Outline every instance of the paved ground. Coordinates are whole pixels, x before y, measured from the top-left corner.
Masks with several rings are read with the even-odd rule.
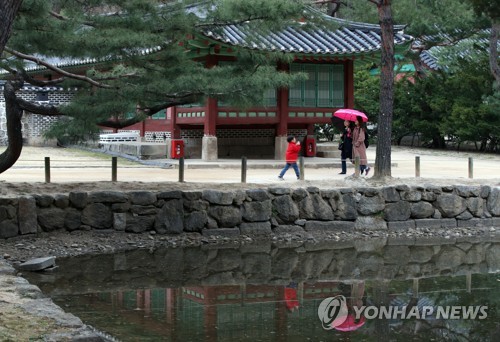
[[[51,172],[50,177],[52,183],[106,181],[111,181],[111,156],[72,149],[25,147],[19,160],[10,170],[0,174],[0,181],[13,182],[45,182],[44,157],[50,157]],[[415,157],[420,155],[420,177],[425,178],[433,178],[443,181],[452,179],[468,181],[468,172],[469,158],[473,158],[473,177],[477,182],[481,179],[497,184],[500,179],[500,155],[449,151],[438,151],[397,147],[392,148],[392,177],[415,182]],[[165,159],[136,162],[118,158],[118,181],[129,182],[154,182],[175,181],[179,180],[178,161]],[[241,179],[241,160],[221,160],[209,163],[196,159],[186,159],[184,180],[188,182],[239,183]],[[309,181],[342,181],[346,176],[338,174],[340,167],[339,158],[305,158],[305,179]],[[276,176],[284,165],[283,161],[269,160],[248,160],[247,183],[278,183]],[[368,148],[369,164],[375,161],[375,148]],[[296,182],[292,169],[285,176],[286,182]],[[348,174],[352,174],[354,168],[350,167]]]

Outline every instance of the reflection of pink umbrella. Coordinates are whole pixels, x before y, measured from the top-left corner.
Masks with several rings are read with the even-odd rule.
[[[337,326],[334,326],[335,329],[339,331],[343,331],[345,332],[352,331],[356,330],[365,324],[366,319],[362,314],[360,318],[356,323],[356,321],[355,316],[352,314],[348,314],[346,320],[341,324]]]
[[[363,119],[363,123],[368,121],[368,117],[362,112],[352,109],[339,109],[333,114],[334,116],[344,120],[352,121],[356,121],[356,117],[360,115]]]

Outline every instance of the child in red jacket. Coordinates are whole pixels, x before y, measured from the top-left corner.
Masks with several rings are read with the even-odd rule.
[[[298,179],[300,179],[300,175],[299,170],[297,164],[298,155],[301,149],[300,142],[298,142],[294,136],[287,136],[288,147],[286,153],[286,165],[282,170],[278,177],[279,180],[284,180],[283,176],[288,170],[291,166],[293,168]]]
[[[297,290],[298,284],[294,282],[291,282],[285,287],[284,292],[285,305],[290,312],[292,312],[299,309],[300,304],[299,303],[297,296]]]

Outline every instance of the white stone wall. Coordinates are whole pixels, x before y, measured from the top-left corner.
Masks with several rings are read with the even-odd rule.
[[[43,133],[55,122],[60,119],[57,117],[52,117],[39,115],[25,112],[22,119],[22,130],[26,145],[53,145],[54,142],[46,141],[43,137]],[[58,105],[70,102],[75,94],[74,90],[70,90],[59,88],[51,88],[47,91],[50,104]],[[0,96],[0,145],[7,145],[8,140],[7,135],[5,104],[5,100],[3,96]],[[30,87],[28,89],[20,91],[17,96],[28,101],[32,101],[36,99],[37,91],[40,88]]]
[[[5,104],[3,96],[0,96],[0,145],[6,145],[7,140],[7,136],[6,132],[7,130],[6,123],[5,108]]]

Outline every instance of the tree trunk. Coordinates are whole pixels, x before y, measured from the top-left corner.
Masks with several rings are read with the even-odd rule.
[[[5,83],[4,91],[4,95],[6,102],[6,113],[7,131],[8,143],[7,148],[0,156],[0,173],[2,173],[10,168],[18,159],[21,153],[23,145],[22,128],[21,118],[23,114],[23,110],[19,105],[17,101],[15,91],[22,86],[22,82],[9,81]]]
[[[497,47],[498,41],[498,37],[500,33],[500,22],[493,22],[491,31],[490,42],[490,50],[489,57],[490,69],[492,74],[495,79],[496,85],[496,89],[500,90],[500,68],[498,64],[498,51]]]
[[[22,0],[2,0],[0,3],[0,53],[1,55],[6,44],[9,39],[11,33],[12,25],[22,2]]]
[[[379,178],[387,176],[391,177],[391,151],[392,129],[393,107],[393,93],[394,71],[394,45],[393,22],[391,10],[391,0],[382,0],[377,4],[381,31],[381,41],[382,47],[381,52],[380,107],[380,112],[378,118],[378,138],[376,150],[375,169],[374,177]]]

